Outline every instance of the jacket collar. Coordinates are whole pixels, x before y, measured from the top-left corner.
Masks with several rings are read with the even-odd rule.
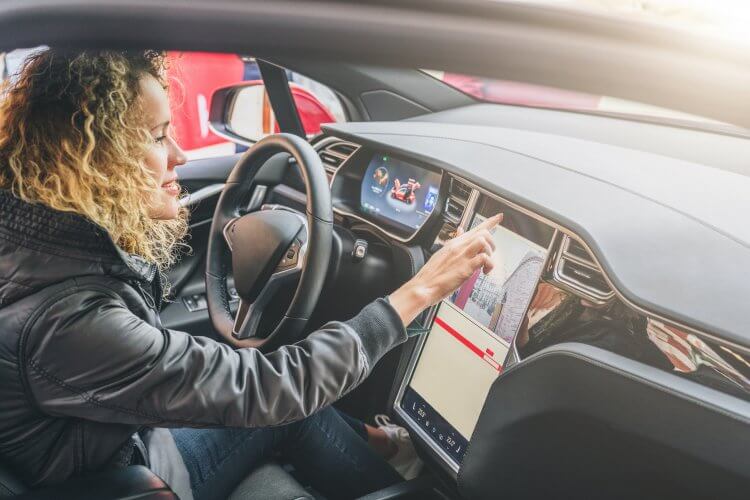
[[[11,282],[29,287],[28,281],[43,282],[45,273],[58,277],[66,275],[99,274],[110,275],[125,279],[151,282],[157,273],[156,266],[135,255],[129,254],[118,247],[104,229],[81,215],[59,211],[40,204],[31,204],[17,198],[7,190],[0,190],[0,258],[7,262],[0,263],[0,281]]]

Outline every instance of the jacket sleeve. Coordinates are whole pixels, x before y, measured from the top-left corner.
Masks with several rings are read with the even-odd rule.
[[[256,349],[235,349],[205,337],[195,337],[182,332],[156,328],[136,316],[116,296],[97,291],[77,291],[52,305],[31,325],[26,342],[25,371],[30,393],[41,411],[56,416],[77,417],[97,421],[166,426],[218,426],[249,427],[275,425],[301,419],[334,402],[361,382],[380,358],[389,350],[406,339],[405,329],[394,309],[383,299],[376,300],[347,322],[331,322],[298,343],[265,355]]]

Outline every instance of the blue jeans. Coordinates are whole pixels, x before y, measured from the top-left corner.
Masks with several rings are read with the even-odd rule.
[[[366,441],[367,435],[363,423],[329,407],[301,421],[275,427],[243,429],[237,428],[202,429],[182,428],[171,431],[190,475],[193,493],[196,500],[223,499],[256,467],[265,461],[279,455],[294,466],[303,480],[328,498],[354,498],[399,482],[401,478],[387,463],[370,448]]]

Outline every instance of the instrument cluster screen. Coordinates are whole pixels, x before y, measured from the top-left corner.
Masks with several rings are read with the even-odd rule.
[[[437,203],[441,178],[440,174],[383,154],[376,154],[370,162],[365,172],[361,187],[360,210],[369,217],[383,221],[404,229],[415,230],[419,228],[433,211]]]

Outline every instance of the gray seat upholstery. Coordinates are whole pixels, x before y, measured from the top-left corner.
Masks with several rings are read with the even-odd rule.
[[[314,496],[306,490],[286,471],[279,465],[273,462],[269,462],[255,469],[234,491],[230,496],[228,500],[315,500]]]

